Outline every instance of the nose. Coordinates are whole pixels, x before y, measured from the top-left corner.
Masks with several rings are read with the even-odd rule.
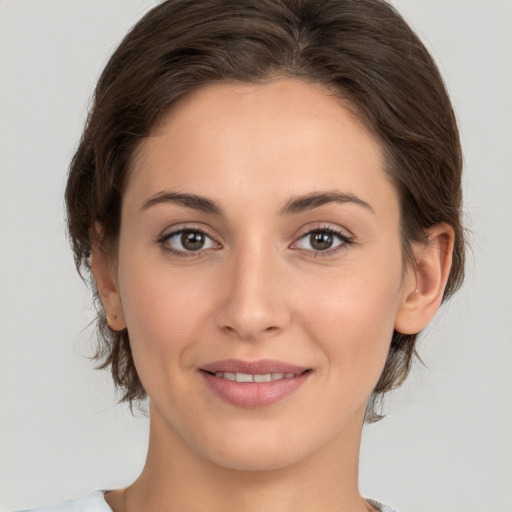
[[[252,243],[250,247],[239,247],[226,267],[225,278],[222,288],[221,300],[217,315],[218,326],[224,331],[236,336],[241,340],[252,341],[275,336],[287,326],[290,320],[290,311],[288,305],[287,288],[284,282],[278,256],[262,244],[256,247]]]

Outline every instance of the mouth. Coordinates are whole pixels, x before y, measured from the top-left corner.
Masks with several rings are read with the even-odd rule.
[[[301,367],[278,361],[270,360],[262,360],[254,362],[249,362],[237,360],[225,360],[211,363],[201,366],[200,371],[209,388],[218,397],[228,403],[239,407],[250,408],[268,406],[280,401],[296,392],[313,372],[311,368]]]
[[[298,374],[291,372],[284,373],[280,372],[260,374],[241,373],[223,372],[206,372],[211,375],[220,378],[241,383],[258,383],[269,382],[286,379],[291,379],[311,370],[306,370]]]

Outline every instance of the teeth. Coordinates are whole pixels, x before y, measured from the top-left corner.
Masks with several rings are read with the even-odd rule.
[[[221,372],[215,372],[215,376],[221,378],[242,383],[247,383],[254,382],[256,383],[269,382],[277,380],[288,379],[295,377],[295,373],[278,373],[256,374],[239,373]]]
[[[253,375],[249,374],[240,373],[236,373],[236,381],[239,382],[253,382]]]
[[[256,382],[270,382],[272,379],[272,375],[270,374],[255,374],[253,377],[253,381]]]

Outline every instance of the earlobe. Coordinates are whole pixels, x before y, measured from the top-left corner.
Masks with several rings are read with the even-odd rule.
[[[120,331],[126,328],[126,325],[119,291],[116,279],[114,263],[105,253],[101,248],[96,245],[92,248],[91,259],[91,268],[102,304],[107,318],[107,322],[110,328],[115,331]]]
[[[454,232],[451,226],[445,223],[440,223],[428,230],[428,242],[415,244],[413,251],[415,262],[414,268],[409,268],[405,277],[400,306],[395,319],[395,330],[403,334],[416,334],[426,327],[437,311],[441,303],[451,267],[454,242]]]

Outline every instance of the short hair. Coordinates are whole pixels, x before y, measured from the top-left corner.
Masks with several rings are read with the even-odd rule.
[[[418,37],[393,7],[383,0],[167,0],[149,11],[129,32],[112,55],[99,79],[82,137],[70,166],[66,192],[68,231],[77,267],[82,276],[88,275],[97,306],[99,341],[96,354],[99,368],[111,367],[114,382],[130,405],[147,397],[134,365],[127,330],[116,332],[109,328],[90,269],[90,257],[93,244],[98,243],[105,250],[114,250],[119,235],[122,198],[134,153],[164,114],[184,95],[205,85],[224,81],[256,84],[276,78],[295,78],[322,85],[347,102],[383,148],[385,156],[385,168],[398,192],[401,213],[400,222],[403,255],[412,263],[412,242],[427,242],[429,228],[442,221],[449,224],[455,233],[452,265],[443,300],[455,292],[463,281],[465,244],[461,218],[462,196],[461,188],[462,156],[456,120],[443,80],[433,59]],[[366,419],[371,422],[383,417],[376,412],[376,401],[385,393],[401,385],[409,372],[416,353],[416,335],[407,335],[394,331],[383,371],[368,403]],[[101,240],[95,234],[94,225],[101,226]]]

